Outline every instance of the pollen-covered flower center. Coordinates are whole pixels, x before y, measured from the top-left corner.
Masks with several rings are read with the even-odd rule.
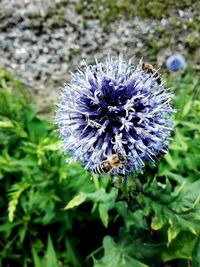
[[[141,118],[137,116],[139,111],[140,112],[146,108],[139,98],[128,104],[137,93],[134,86],[135,82],[134,81],[127,81],[121,78],[117,82],[108,77],[104,77],[99,87],[96,79],[91,80],[90,83],[91,87],[90,90],[92,94],[92,98],[95,98],[95,101],[89,97],[85,96],[81,98],[82,102],[82,107],[84,107],[86,113],[83,117],[86,126],[90,126],[93,128],[103,126],[106,130],[114,135],[113,128],[123,129],[125,122],[128,126],[128,127],[133,129],[141,119]]]
[[[87,110],[86,113],[83,117],[86,123],[88,122],[88,119],[94,122],[98,123],[103,126],[107,127],[116,126],[120,126],[121,124],[121,118],[125,117],[126,115],[125,109],[123,107],[117,106],[119,107],[110,105],[110,103],[106,103],[106,100],[102,105],[100,101],[98,106],[98,104],[94,104],[91,100],[88,106],[88,110],[90,110],[90,111],[87,115]],[[87,102],[87,99],[84,100]]]
[[[88,107],[90,119],[103,125],[111,129],[116,126],[120,127],[122,124],[122,118],[125,118],[127,115],[126,106],[127,100],[131,98],[133,94],[134,90],[133,89],[131,93],[127,91],[130,90],[125,83],[119,82],[119,83],[112,81],[109,77],[105,77],[102,82],[101,87],[97,90],[93,90],[97,88],[97,81],[92,80],[91,87],[91,91],[94,95],[91,97],[95,97],[96,101],[91,100],[90,98],[84,97],[84,101],[86,106]]]

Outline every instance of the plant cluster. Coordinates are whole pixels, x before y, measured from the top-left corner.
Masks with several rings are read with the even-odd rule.
[[[119,179],[110,181],[108,176],[102,179],[96,176],[90,181],[90,174],[85,172],[82,166],[77,163],[65,163],[66,159],[58,149],[59,140],[52,123],[39,118],[30,106],[28,97],[18,81],[10,74],[1,69],[0,76],[0,175],[1,182],[0,195],[0,265],[4,267],[18,266],[29,267],[74,267],[85,266],[104,267],[108,266],[119,267],[136,267],[187,266],[200,267],[200,206],[199,202],[200,144],[200,101],[198,97],[199,83],[194,74],[189,72],[181,75],[171,74],[169,85],[173,86],[175,95],[174,106],[178,111],[175,115],[174,122],[176,130],[173,135],[173,140],[169,145],[169,153],[163,157],[157,167],[153,167],[149,164],[143,174],[129,176],[126,183],[121,183]]]

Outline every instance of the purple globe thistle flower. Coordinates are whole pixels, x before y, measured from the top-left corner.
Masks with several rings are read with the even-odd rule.
[[[145,72],[142,68],[142,61],[136,67],[132,65],[131,61],[127,62],[123,60],[122,56],[118,56],[120,57],[114,61],[110,56],[103,62],[90,65],[76,72],[69,83],[64,85],[62,89],[55,120],[58,125],[61,138],[63,142],[63,148],[66,153],[69,153],[74,160],[78,160],[84,165],[86,170],[93,170],[96,165],[103,161],[108,159],[113,154],[120,153],[124,156],[125,162],[121,168],[113,168],[110,172],[111,175],[122,174],[132,171],[136,173],[144,168],[144,162],[147,161],[153,162],[158,159],[159,153],[167,153],[167,148],[166,141],[167,141],[173,128],[169,118],[173,110],[170,104],[172,94],[164,89],[163,84],[157,81],[158,77],[157,73],[152,74]]]
[[[169,71],[175,72],[180,70],[184,68],[186,64],[185,61],[185,59],[182,55],[176,54],[171,56],[167,59],[166,64],[166,65]]]

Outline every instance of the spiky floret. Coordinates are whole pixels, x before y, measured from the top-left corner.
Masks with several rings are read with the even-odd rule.
[[[167,141],[173,128],[170,117],[173,110],[170,104],[172,95],[169,91],[165,89],[162,83],[158,85],[156,75],[143,72],[141,61],[136,67],[130,62],[124,61],[121,54],[117,60],[107,56],[105,61],[100,63],[96,61],[95,65],[86,65],[86,67],[77,71],[73,76],[70,82],[61,88],[61,94],[55,120],[58,125],[61,138],[63,142],[63,148],[65,152],[70,154],[73,159],[81,162],[87,170],[91,170],[102,161],[107,159],[110,155],[121,152],[126,159],[125,164],[120,168],[112,169],[111,176],[120,172],[124,174],[131,171],[137,172],[144,168],[144,161],[154,162],[160,153],[167,153]]]
[[[180,70],[184,68],[185,68],[186,64],[185,59],[182,55],[176,54],[174,55],[173,55],[169,57],[168,58],[166,62],[166,65],[169,71],[175,72]]]

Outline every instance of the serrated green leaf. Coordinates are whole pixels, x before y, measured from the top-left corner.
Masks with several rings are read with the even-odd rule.
[[[177,159],[173,158],[172,157],[169,153],[165,155],[165,159],[172,169],[176,169],[179,163],[180,163],[180,159],[176,158]]]
[[[28,136],[26,132],[23,128],[18,122],[9,120],[4,120],[6,121],[0,121],[0,128],[9,129],[11,129],[9,130],[17,134],[22,138],[27,138]]]
[[[127,202],[123,201],[118,201],[116,202],[115,202],[114,206],[117,211],[118,214],[124,218],[126,218],[127,214],[128,207]]]
[[[108,212],[111,207],[110,203],[100,203],[99,206],[99,212],[101,220],[103,224],[107,229],[108,226],[108,221],[109,219]]]
[[[172,241],[172,240],[176,238],[180,231],[181,230],[176,228],[176,227],[170,226],[172,227],[169,227],[167,232],[168,238],[168,246]]]
[[[71,265],[69,267],[72,265],[73,266],[81,267],[83,265],[81,265],[79,260],[80,260],[77,256],[77,251],[76,251],[74,246],[72,245],[73,241],[73,239],[67,239],[66,237],[65,242],[66,246],[66,250],[65,254],[67,259],[71,262]],[[68,267],[68,266],[69,265],[65,266]]]
[[[180,123],[184,126],[186,126],[190,129],[188,130],[196,130],[200,131],[200,124],[199,123],[195,123],[187,121],[184,121]]]
[[[109,226],[108,225],[108,211],[114,207],[114,201],[117,196],[117,191],[114,187],[109,193],[106,192],[104,188],[99,188],[101,189],[94,191],[96,192],[86,194],[86,193],[81,192],[70,201],[64,208],[64,210],[70,209],[78,206],[84,202],[87,200],[85,199],[91,200],[95,203],[97,204],[98,202],[98,206],[100,217],[105,227]]]
[[[7,121],[0,121],[0,128],[13,128],[14,127],[13,123],[9,120],[5,120]]]
[[[187,102],[184,107],[182,112],[182,116],[185,117],[189,112],[192,107],[193,102],[194,101],[191,100],[187,101]]]
[[[162,251],[161,250],[161,255],[162,259],[164,262],[169,261],[175,259],[181,259],[179,258],[186,259],[191,259],[192,255],[192,251],[195,243],[197,239],[194,235],[189,232],[182,232],[177,235],[177,237],[170,243],[169,247]]]
[[[151,227],[152,229],[157,231],[158,230],[162,228],[166,222],[163,217],[159,215],[155,215],[152,220],[151,225]]]
[[[85,193],[82,192],[80,193],[71,200],[64,208],[64,210],[66,210],[71,209],[80,205],[86,200],[88,195]]]
[[[31,252],[32,254],[34,267],[43,267],[44,265],[43,261],[40,259],[34,246],[35,245],[32,245],[31,250]]]
[[[148,227],[147,223],[146,218],[144,215],[144,211],[139,209],[134,212],[130,212],[129,210],[128,215],[126,219],[126,226],[128,230],[132,225],[143,229],[147,229]]]
[[[23,182],[21,182],[17,184],[13,184],[10,190],[10,193],[8,194],[9,198],[8,209],[8,217],[10,222],[12,222],[14,218],[14,214],[16,210],[16,209],[20,196],[24,190],[26,190],[30,185],[30,184]]]
[[[28,123],[27,126],[30,139],[33,143],[37,143],[41,140],[42,140],[47,137],[48,137],[48,133],[50,126],[47,121],[41,120],[37,119],[39,118],[34,118],[34,120]]]
[[[100,189],[95,191],[95,192],[88,194],[88,198],[92,200],[94,202],[114,202],[117,197],[118,191],[116,188],[112,188],[110,192],[107,193],[105,189],[104,188],[100,188]]]
[[[0,232],[3,237],[4,234],[7,240],[11,234],[13,230],[16,226],[20,225],[20,222],[19,221],[13,222],[6,223],[8,222],[6,221],[7,222],[1,225],[0,226]]]
[[[188,138],[184,137],[177,129],[176,134],[175,138],[176,136],[176,141],[177,141],[179,148],[180,146],[181,151],[186,151],[188,150],[188,146],[187,142]]]
[[[45,257],[46,261],[46,267],[59,267],[58,260],[57,261],[56,251],[55,251],[51,237],[50,233],[48,236],[47,249]]]
[[[23,243],[25,237],[27,232],[27,228],[23,227],[22,226],[19,230],[19,232],[20,242]]]
[[[116,244],[110,236],[106,236],[103,241],[104,253],[104,254],[103,258],[97,261],[95,261],[94,266],[95,267],[131,267],[135,266],[140,267],[148,267],[147,265],[134,258],[127,253],[125,248],[124,247],[117,244]]]
[[[197,241],[196,242],[196,243],[192,252],[192,267],[200,267],[200,236]]]
[[[60,143],[61,142],[57,141],[53,143],[50,143],[41,147],[41,150],[46,151],[44,152],[49,151],[58,151],[58,150]],[[48,139],[49,142],[51,142],[53,141]]]

